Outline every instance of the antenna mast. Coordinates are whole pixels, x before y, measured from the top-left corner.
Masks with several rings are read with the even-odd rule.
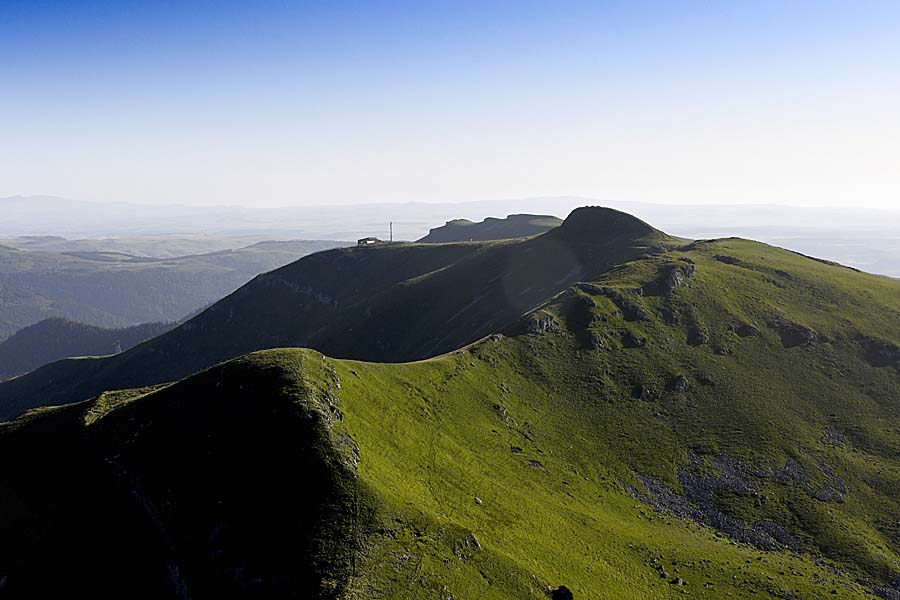
[[[392,228],[393,224],[391,220],[390,223],[390,237],[389,239],[391,243],[393,241],[393,237]]]

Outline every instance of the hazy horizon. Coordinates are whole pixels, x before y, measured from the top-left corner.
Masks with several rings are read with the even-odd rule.
[[[518,213],[547,214],[565,218],[576,206],[603,205],[628,212],[669,233],[687,238],[705,239],[735,236],[758,240],[876,273],[900,277],[900,210],[861,210],[857,207],[797,207],[770,205],[689,205],[633,203],[570,196],[461,202],[425,202],[276,207],[163,205],[79,202],[43,197],[0,199],[5,218],[0,221],[0,244],[21,245],[13,239],[19,236],[60,236],[70,239],[130,238],[136,236],[224,236],[228,238],[336,240],[352,241],[369,235],[388,239],[392,221],[394,240],[416,240],[447,221],[463,218],[475,221]]]
[[[190,199],[163,201],[130,201],[114,199],[76,198],[43,193],[19,193],[0,196],[0,201],[16,199],[29,200],[50,199],[70,202],[106,205],[127,205],[166,208],[239,209],[310,209],[331,207],[348,208],[356,206],[419,205],[464,205],[545,201],[552,202],[562,199],[612,206],[619,205],[635,205],[677,208],[682,207],[735,208],[774,208],[820,210],[853,210],[861,208],[859,203],[836,204],[808,204],[784,202],[779,203],[766,201],[750,202],[701,202],[636,201],[625,199],[615,199],[573,195],[548,195],[513,197],[476,198],[440,200],[418,199],[391,202],[379,200],[311,203],[305,204],[253,202],[240,202],[217,204],[194,202]],[[900,203],[880,206],[861,206],[866,209],[900,214]],[[554,214],[564,218],[565,214]]]

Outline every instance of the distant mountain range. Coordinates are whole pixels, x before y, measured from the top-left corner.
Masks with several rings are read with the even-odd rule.
[[[232,292],[258,274],[291,262],[309,253],[342,245],[342,242],[314,241],[260,242],[247,247],[205,254],[161,259],[138,257],[111,251],[78,251],[64,252],[28,251],[0,245],[0,340],[47,317],[59,317],[101,327],[121,327],[150,322],[179,320]]]
[[[732,238],[693,241],[670,235],[633,216],[606,208],[584,207],[544,234],[512,240],[340,248],[314,254],[259,277],[174,330],[112,357],[60,361],[0,384],[2,416],[26,415],[0,426],[0,455],[6,456],[0,488],[0,554],[4,594],[13,597],[237,598],[543,600],[598,598],[836,598],[892,600],[900,595],[900,282],[752,241]]]
[[[562,220],[557,217],[546,215],[538,215],[516,214],[501,219],[491,217],[477,223],[466,219],[457,219],[449,221],[443,226],[431,229],[428,235],[417,241],[421,243],[439,243],[469,241],[481,241],[527,237],[544,233],[562,224]]]
[[[175,323],[156,323],[110,329],[79,323],[55,316],[25,327],[0,343],[0,381],[32,370],[50,362],[69,357],[98,356],[117,354],[175,327]],[[173,249],[184,250],[188,248],[206,249],[228,243],[245,242],[251,239],[207,236],[178,237],[174,236],[147,236],[127,238],[69,240],[58,236],[15,237],[7,242],[15,243],[21,249],[44,252],[50,249],[66,256],[104,263],[158,263],[135,255],[139,252],[166,256],[173,253]],[[448,226],[466,230],[461,238],[486,240],[522,237],[543,232],[559,225],[562,221],[554,217],[526,215],[514,215],[506,219],[491,219],[464,228],[459,220]],[[318,247],[329,248],[333,242],[286,242],[258,241],[239,251],[248,255],[252,252],[276,254],[290,252],[292,258],[306,254],[306,250]],[[221,257],[226,250],[190,257],[201,260]],[[437,235],[447,242],[454,233],[444,227]]]
[[[87,398],[103,390],[143,386],[176,380],[219,362],[259,349],[296,346],[311,347],[336,357],[395,362],[425,359],[460,347],[507,326],[519,316],[579,280],[593,279],[612,266],[678,242],[637,219],[611,209],[595,209],[582,218],[577,210],[564,225],[535,238],[452,244],[398,244],[343,248],[319,253],[260,276],[172,331],[134,349],[112,357],[50,365],[0,388],[0,419],[14,416],[34,401],[51,404]],[[591,229],[583,230],[586,219]]]
[[[599,203],[628,212],[675,235],[693,239],[739,236],[766,242],[877,273],[900,277],[900,211],[849,208],[797,207],[770,205],[679,205],[616,201],[567,196],[450,203],[381,203],[321,206],[289,206],[294,199],[285,198],[283,208],[250,208],[256,202],[248,199],[247,206],[196,207],[172,205],[158,206],[87,202],[44,196],[17,196],[0,199],[0,239],[28,235],[56,235],[71,238],[89,238],[159,236],[195,236],[199,230],[211,236],[235,237],[260,236],[266,239],[353,240],[371,235],[387,240],[391,221],[395,239],[412,240],[423,238],[436,223],[460,219],[479,221],[491,217],[524,213],[562,216],[577,207]]]
[[[56,235],[0,237],[0,245],[23,250],[62,253],[103,253],[122,254],[140,258],[175,258],[234,250],[261,243],[283,244],[285,242],[273,242],[270,237],[262,235],[235,236],[195,235],[147,235],[70,239]]]

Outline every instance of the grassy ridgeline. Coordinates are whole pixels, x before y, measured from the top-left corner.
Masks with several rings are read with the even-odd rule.
[[[317,253],[260,276],[170,332],[115,357],[55,363],[0,386],[0,419],[13,418],[28,408],[84,400],[106,390],[138,387],[177,380],[213,365],[261,349],[284,347],[308,347],[336,357],[378,361],[401,362],[437,356],[471,343],[518,320],[522,314],[576,282],[595,279],[615,265],[682,244],[634,217],[614,210],[593,207],[574,211],[565,224],[543,235],[525,239],[453,244],[382,244],[371,247],[352,247]]]

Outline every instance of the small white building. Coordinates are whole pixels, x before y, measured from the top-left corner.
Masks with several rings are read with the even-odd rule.
[[[382,240],[376,237],[365,237],[358,240],[358,246],[367,246],[382,243]]]

